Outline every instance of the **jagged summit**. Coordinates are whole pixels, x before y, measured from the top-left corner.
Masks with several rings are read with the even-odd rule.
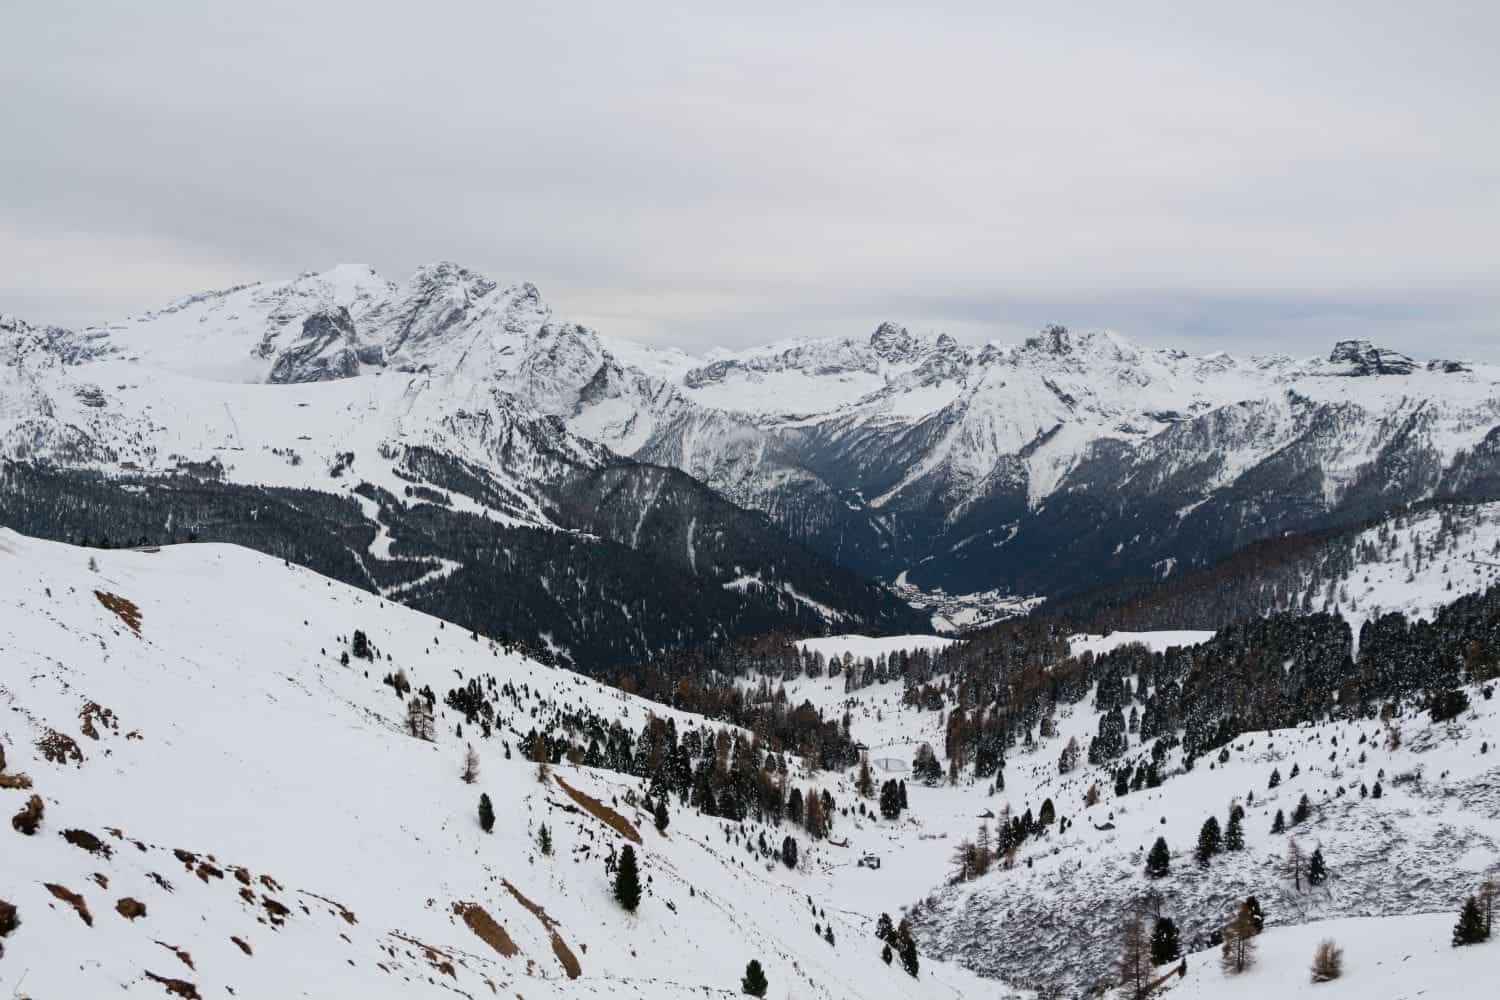
[[[1377,347],[1365,340],[1345,340],[1337,343],[1328,357],[1330,363],[1348,365],[1352,375],[1409,375],[1418,368],[1417,364],[1409,356],[1389,349]]]

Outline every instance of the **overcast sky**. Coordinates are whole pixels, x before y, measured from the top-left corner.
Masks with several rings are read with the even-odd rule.
[[[1146,343],[1247,351],[1323,352],[1336,339],[1359,335],[1419,355],[1500,356],[1500,3],[1098,4],[778,4],[513,2],[489,0],[378,3],[48,0],[0,7],[0,311],[68,325],[119,317],[186,293],[358,260],[400,280],[426,260],[452,259],[504,281],[533,280],[558,314],[622,336],[698,349],[806,335],[863,334],[885,318],[970,339],[1014,339],[1045,322],[1111,327]]]

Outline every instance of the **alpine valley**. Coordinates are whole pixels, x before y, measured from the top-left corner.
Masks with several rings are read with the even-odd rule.
[[[1458,998],[1500,974],[1492,920],[1500,873],[1500,368],[1344,340],[1309,358],[1198,356],[1052,325],[1020,344],[973,346],[884,324],[871,334],[694,355],[626,342],[553,317],[538,291],[439,262],[398,285],[359,265],[201,294],[124,321],[74,331],[0,317],[0,810],[0,997],[843,997]]]

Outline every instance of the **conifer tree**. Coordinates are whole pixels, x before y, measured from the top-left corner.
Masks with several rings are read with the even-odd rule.
[[[1170,865],[1170,853],[1164,837],[1158,837],[1147,858],[1145,871],[1148,877],[1157,878],[1164,877],[1169,873]]]
[[[784,838],[781,851],[781,858],[786,867],[790,869],[795,869],[798,863],[798,858],[799,854],[797,842],[794,838],[789,835]]]
[[[1116,963],[1116,970],[1123,995],[1134,1000],[1145,1000],[1153,977],[1151,948],[1138,918],[1132,917],[1124,926],[1121,937],[1121,951]]]
[[[627,844],[622,850],[617,866],[614,888],[614,897],[627,911],[634,912],[639,904],[641,893],[636,857],[633,847]]]
[[[1224,848],[1228,851],[1241,851],[1245,845],[1242,823],[1242,813],[1237,810],[1232,812],[1229,822],[1224,835]]]
[[[1285,875],[1293,880],[1297,890],[1301,891],[1302,883],[1306,870],[1306,864],[1305,857],[1296,839],[1293,837],[1288,840],[1287,856],[1284,865]]]
[[[1150,948],[1152,965],[1162,965],[1180,958],[1180,948],[1179,933],[1174,921],[1169,917],[1161,917],[1156,920],[1152,934]]]
[[[897,949],[901,959],[903,967],[908,974],[914,978],[918,977],[919,961],[916,944],[911,934],[907,921],[903,919],[902,923],[897,933]]]
[[[1488,935],[1485,928],[1483,915],[1477,897],[1471,895],[1467,899],[1461,911],[1460,917],[1453,931],[1452,944],[1456,947],[1480,943],[1487,939]]]
[[[1257,934],[1254,917],[1247,903],[1239,907],[1234,917],[1223,932],[1222,966],[1226,972],[1233,974],[1242,973],[1252,966],[1254,962],[1256,945],[1255,938]]]
[[[888,942],[894,938],[895,932],[892,921],[888,913],[882,912],[877,922],[875,935],[878,939]]]
[[[662,794],[656,800],[653,810],[653,820],[659,833],[665,834],[670,821],[666,801],[666,795]]]
[[[883,784],[880,796],[880,811],[883,818],[893,820],[899,817],[900,811],[900,794],[895,781],[887,781]]]
[[[1307,881],[1314,886],[1322,885],[1327,877],[1327,871],[1324,859],[1321,852],[1321,847],[1317,846],[1309,859],[1306,873]]]
[[[874,785],[869,765],[868,755],[861,755],[859,772],[856,784],[856,789],[859,795],[864,798],[871,798],[874,793]]]
[[[1299,800],[1298,804],[1294,810],[1291,821],[1293,825],[1298,825],[1306,821],[1310,814],[1310,804],[1307,795],[1303,794]]]
[[[1280,834],[1284,832],[1286,827],[1285,818],[1282,810],[1278,809],[1271,829],[1271,834]]]
[[[541,854],[545,856],[550,856],[552,852],[552,840],[550,829],[544,824],[539,826],[538,837],[538,848]]]
[[[479,776],[479,756],[470,743],[466,750],[463,769],[461,775],[463,781],[467,784],[472,784],[476,782]]]
[[[1055,808],[1051,799],[1047,797],[1044,801],[1039,811],[1037,822],[1042,827],[1050,826],[1055,821]]]
[[[479,800],[478,815],[482,829],[487,833],[491,832],[495,821],[495,816],[490,799],[486,793],[482,793]]]
[[[1195,854],[1196,862],[1202,867],[1206,867],[1212,857],[1219,852],[1221,845],[1221,836],[1218,822],[1215,817],[1210,816],[1204,823],[1200,831]]]
[[[741,982],[742,994],[757,997],[765,997],[768,987],[768,981],[758,960],[752,959],[747,965],[746,970]]]

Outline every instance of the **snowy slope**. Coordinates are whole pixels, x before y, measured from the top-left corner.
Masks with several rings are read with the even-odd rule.
[[[837,894],[837,847],[808,849],[798,872],[762,863],[741,842],[754,823],[731,835],[719,821],[678,808],[665,835],[633,804],[639,783],[615,773],[561,765],[542,783],[534,766],[506,753],[542,712],[586,707],[637,729],[652,711],[686,725],[696,720],[533,661],[424,615],[246,550],[220,545],[178,546],[155,551],[83,550],[0,531],[0,701],[6,706],[5,777],[26,774],[32,789],[0,789],[0,806],[13,813],[33,791],[46,803],[42,824],[31,838],[8,830],[0,862],[0,897],[19,907],[20,927],[3,940],[0,987],[33,996],[238,996],[731,996],[750,957],[765,964],[773,997],[958,997],[992,989],[967,973],[928,961],[917,980],[879,962],[870,929],[878,912]],[[453,714],[440,703],[434,744],[406,735],[402,702],[380,678],[396,668],[439,691],[480,676],[517,691],[493,738],[455,738]],[[645,894],[637,915],[626,915],[611,899],[601,857],[628,834],[639,838]],[[566,792],[563,783],[618,810],[626,824],[619,833]],[[365,630],[380,660],[340,662],[355,628]],[[472,787],[458,778],[467,741],[480,753],[480,778]],[[481,790],[496,802],[497,826],[485,835],[475,817]],[[555,837],[550,857],[536,851],[535,830],[545,821]],[[133,921],[115,910],[125,897],[145,905]],[[814,922],[835,927],[835,945],[814,934]],[[77,910],[47,886],[81,898]]]
[[[1217,949],[1188,956],[1186,977],[1170,979],[1155,996],[1184,1000],[1255,1000],[1272,996],[1289,1000],[1364,1000],[1377,997],[1386,1000],[1446,1000],[1482,996],[1500,974],[1500,942],[1461,948],[1451,947],[1450,938],[1455,920],[1453,913],[1437,913],[1395,917],[1353,918],[1319,921],[1297,927],[1271,928],[1257,938],[1256,964],[1244,973],[1230,976],[1221,969]],[[1309,972],[1314,950],[1325,939],[1334,940],[1343,950],[1343,975],[1334,981],[1313,984]]]

